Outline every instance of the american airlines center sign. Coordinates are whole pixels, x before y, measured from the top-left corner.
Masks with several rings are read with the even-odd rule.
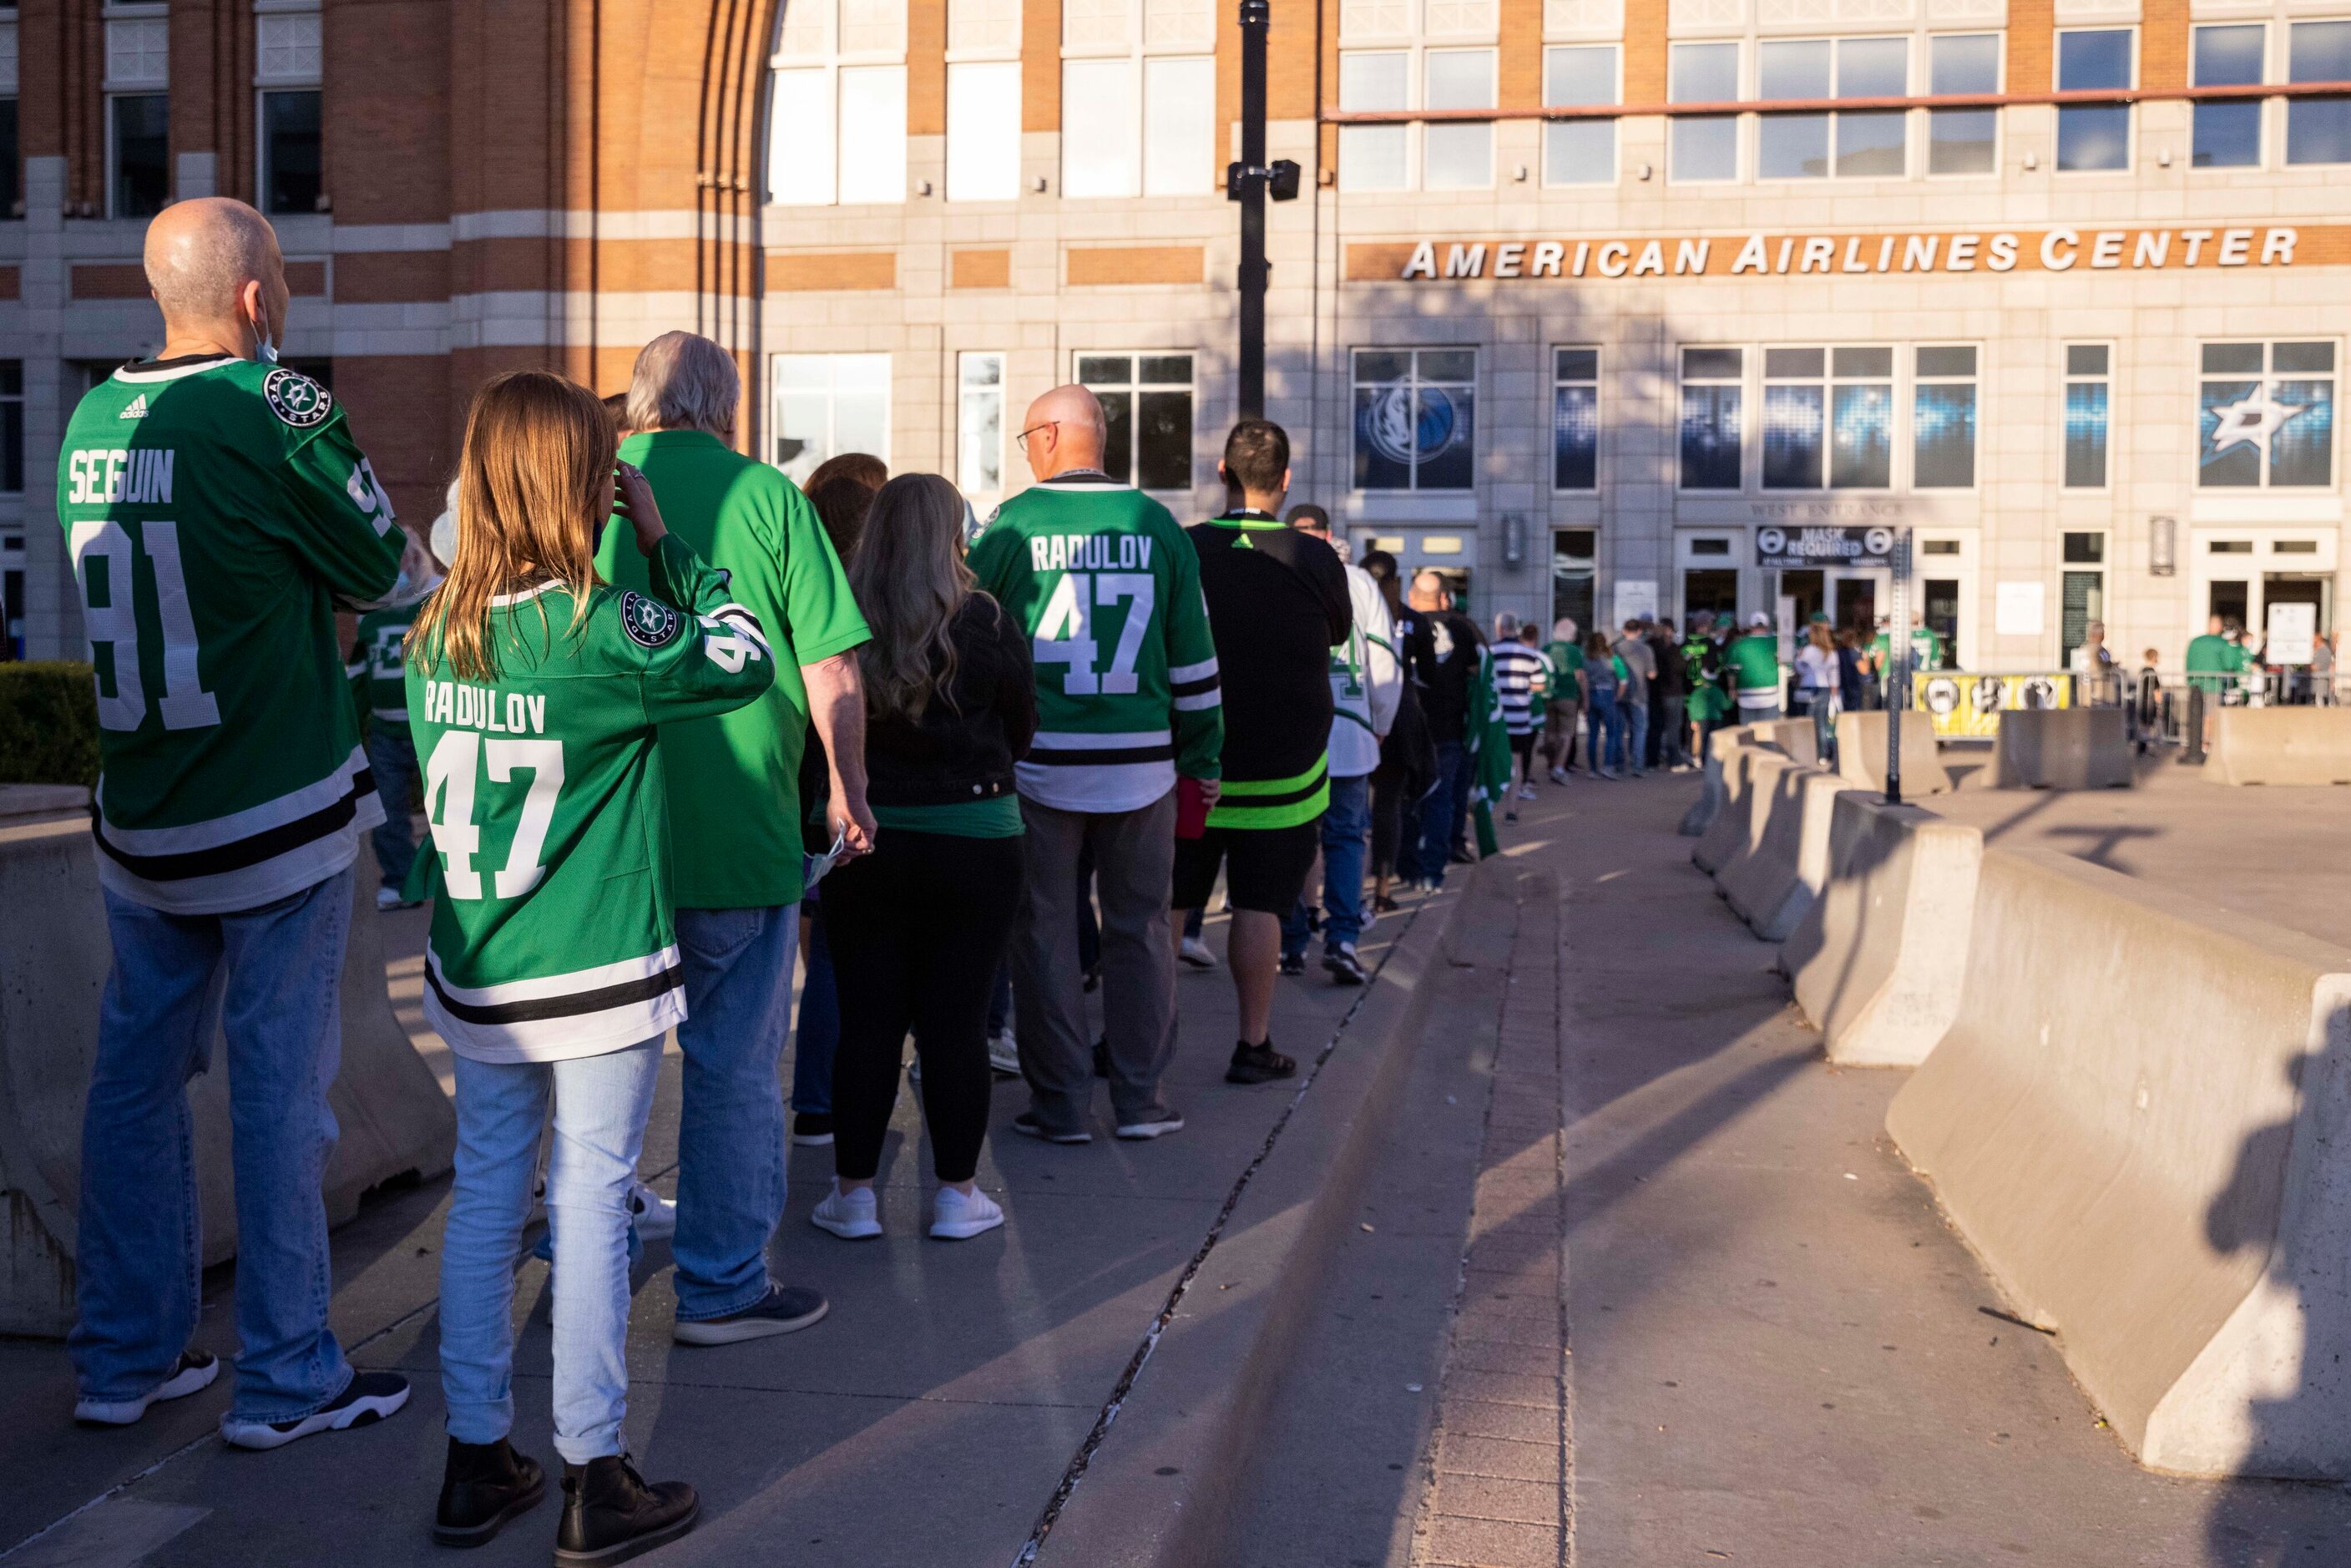
[[[1758,567],[1765,569],[1803,569],[1827,566],[1890,567],[1896,539],[1893,529],[1884,527],[1785,527],[1773,525],[1758,528],[1755,537]]]
[[[1347,249],[1346,276],[1351,280],[1426,283],[1800,275],[1938,274],[2249,268],[2351,264],[2351,226],[2211,226],[2151,228],[1993,230],[1923,233],[1771,233],[1699,236],[1635,235],[1559,239],[1499,238],[1353,244]]]

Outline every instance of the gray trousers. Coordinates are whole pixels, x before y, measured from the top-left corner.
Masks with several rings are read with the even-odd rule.
[[[1064,811],[1020,799],[1026,831],[1024,883],[1011,950],[1017,1045],[1035,1117],[1050,1132],[1082,1130],[1092,1101],[1093,1040],[1087,1027],[1078,945],[1078,866],[1081,848],[1091,843],[1100,912],[1103,1009],[1113,1109],[1122,1125],[1159,1113],[1158,1083],[1174,1047],[1176,969],[1169,928],[1176,806],[1173,789],[1155,802],[1130,812],[1097,814]]]

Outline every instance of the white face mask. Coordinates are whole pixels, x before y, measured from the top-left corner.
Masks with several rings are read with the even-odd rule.
[[[266,318],[252,320],[256,338],[255,356],[256,361],[274,364],[279,361],[279,350],[266,323]]]

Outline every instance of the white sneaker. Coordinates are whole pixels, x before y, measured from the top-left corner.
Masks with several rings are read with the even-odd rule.
[[[1538,799],[1538,792],[1532,782],[1529,780],[1521,784],[1519,792],[1519,799],[1525,801],[1532,801]]]
[[[987,1037],[987,1052],[990,1068],[998,1074],[1019,1076],[1021,1071],[1016,1038],[1009,1030]]]
[[[633,1184],[630,1200],[632,1218],[640,1240],[666,1239],[674,1236],[676,1228],[676,1204],[672,1200],[664,1199],[648,1185],[640,1180]]]
[[[873,1188],[866,1187],[845,1191],[835,1182],[832,1191],[811,1210],[810,1220],[816,1226],[847,1240],[880,1237],[883,1231],[878,1221],[878,1207]]]
[[[1196,969],[1209,969],[1216,967],[1217,960],[1213,953],[1200,937],[1187,936],[1182,939],[1179,950],[1179,958],[1185,964]]]
[[[132,1399],[113,1401],[82,1397],[73,1411],[75,1421],[88,1425],[120,1427],[138,1422],[152,1404],[185,1397],[209,1387],[217,1377],[221,1364],[213,1355],[191,1351],[183,1352],[164,1381],[151,1392]]]
[[[386,885],[380,886],[376,895],[376,906],[381,913],[416,907],[419,901],[405,900],[400,889]]]
[[[1563,768],[1554,768],[1550,771],[1549,777],[1553,785],[1563,786],[1569,784],[1569,778],[1567,773]]]
[[[929,1233],[934,1239],[967,1239],[1001,1226],[1005,1218],[999,1206],[976,1187],[968,1197],[954,1186],[940,1186],[935,1201],[935,1218]]]

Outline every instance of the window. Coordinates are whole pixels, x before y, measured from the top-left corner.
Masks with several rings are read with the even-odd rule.
[[[967,496],[999,494],[1002,488],[1004,431],[1004,355],[992,352],[965,352],[958,355],[958,412],[957,484]]]
[[[1679,485],[1686,490],[1737,490],[1741,487],[1742,441],[1743,350],[1736,349],[1689,349],[1682,350],[1679,429]]]
[[[1214,17],[1205,0],[1069,0],[1063,8],[1063,124],[1084,131],[1062,137],[1062,194],[1075,198],[1199,193],[1215,188],[1219,169],[1215,113]]]
[[[2108,486],[2108,446],[2111,350],[2107,345],[2075,344],[2066,346],[2064,429],[2064,487],[2102,489]]]
[[[108,212],[113,217],[150,217],[160,212],[171,195],[168,142],[169,22],[161,16],[109,17],[105,22],[105,65]]]
[[[1583,630],[1595,626],[1596,531],[1589,528],[1555,529],[1552,536],[1552,612],[1553,620],[1569,619]]]
[[[1761,486],[1766,489],[1880,489],[1891,487],[1893,437],[1893,349],[1881,347],[1769,348],[1764,350],[1764,392]]]
[[[2332,484],[2336,346],[2329,341],[2206,343],[2201,350],[2199,484],[2208,487],[2324,487]]]
[[[1493,184],[1493,126],[1488,121],[1431,121],[1423,127],[1424,187],[1430,190],[1479,189]],[[1497,103],[1496,53],[1493,49],[1428,50],[1424,56],[1426,108],[1439,110],[1493,109]]]
[[[1986,174],[1995,172],[1997,162],[1997,110],[1988,109],[1938,109],[1928,111],[1928,174],[1933,175]],[[2001,39],[1997,34],[1939,35],[1929,39],[1929,93],[1936,95],[1998,93],[2001,80]]]
[[[321,18],[318,11],[266,11],[255,16],[256,82],[260,89],[257,114],[259,163],[257,186],[263,211],[274,214],[317,212],[323,189],[320,94],[318,89],[322,75]]]
[[[1677,116],[1672,120],[1668,177],[1678,183],[1733,181],[1739,177],[1738,120],[1735,115]],[[1734,42],[1672,45],[1670,58],[1669,99],[1677,103],[1732,102],[1739,98],[1739,44]]]
[[[18,77],[18,35],[13,11],[0,20],[0,220],[22,215],[22,194],[16,91]]]
[[[1613,184],[1616,177],[1616,130],[1614,119],[1597,118],[1549,121],[1544,128],[1544,183],[1550,185]],[[1550,107],[1614,105],[1620,101],[1617,47],[1601,46],[1549,48],[1545,53],[1544,103]]]
[[[1146,490],[1190,490],[1193,486],[1193,358],[1189,353],[1146,354],[1079,354],[1076,379],[1094,392],[1102,405],[1107,429],[1105,469],[1113,478]]]
[[[901,204],[905,196],[905,0],[795,0],[779,16],[769,84],[768,200],[786,204]]]
[[[0,493],[15,495],[24,491],[24,390],[22,361],[0,359]]]
[[[1358,490],[1468,490],[1473,481],[1476,350],[1468,349],[1358,350],[1353,353],[1353,484]]]
[[[1918,347],[1915,353],[1912,418],[1913,489],[1972,488],[1975,482],[1978,350],[1969,346]]]
[[[2062,558],[2068,568],[2085,567],[2091,570],[2066,570],[2061,576],[2061,660],[2070,666],[2074,652],[2086,643],[2088,625],[2104,618],[2105,535],[2098,532],[2065,532],[2062,538]]]
[[[1353,191],[1395,191],[1406,189],[1409,176],[1409,127],[1403,123],[1385,124],[1345,124],[1340,128],[1340,188]],[[1400,111],[1409,109],[1409,53],[1399,51],[1353,51],[1342,55],[1340,64],[1340,104],[1344,111]]]
[[[2058,111],[2057,167],[2060,172],[2124,171],[2129,167],[2131,109],[2127,103],[2061,105]],[[2135,29],[2065,31],[2058,35],[2057,88],[2060,92],[2128,90],[2134,84]]]
[[[2262,103],[2254,99],[2197,101],[2193,107],[2191,165],[2196,168],[2252,167],[2261,163]],[[2257,85],[2262,81],[2266,27],[2258,24],[2199,26],[2193,30],[2192,53],[2193,82],[2198,87]]]
[[[888,463],[891,371],[888,354],[782,354],[773,360],[776,443],[773,461],[797,483],[803,482],[822,461],[843,453],[865,452]]]
[[[2292,99],[2287,105],[2286,161],[2289,164],[2327,164],[2351,162],[2351,97],[2322,97]],[[2351,21],[2295,22],[2289,29],[2289,80],[2294,83],[2351,80]]]
[[[1020,181],[1020,67],[1017,61],[950,63],[947,68],[947,128],[946,155],[946,194],[949,201],[1012,200],[1019,195]]]
[[[1561,491],[1595,491],[1599,421],[1598,405],[1598,350],[1593,348],[1559,348],[1554,354],[1554,406],[1553,411],[1554,489]]]
[[[1758,179],[1900,177],[1906,172],[1905,113],[1899,110],[1825,113],[1768,114],[1760,119]],[[1907,37],[1825,40],[1766,40],[1759,45],[1759,96],[1765,100],[1900,98],[1907,94]]]

